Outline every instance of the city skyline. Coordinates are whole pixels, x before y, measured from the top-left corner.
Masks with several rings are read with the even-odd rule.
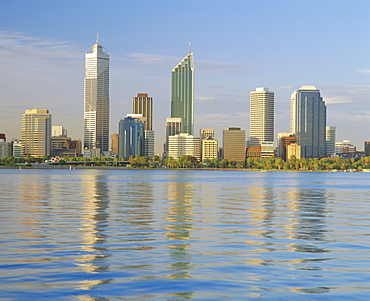
[[[0,131],[6,133],[8,140],[21,137],[21,115],[26,109],[47,108],[53,116],[53,125],[63,125],[73,139],[83,139],[82,101],[83,97],[83,54],[95,39],[95,35],[98,31],[102,42],[111,52],[111,102],[110,133],[117,132],[117,122],[128,113],[132,96],[138,93],[148,93],[154,100],[153,129],[156,133],[156,153],[161,153],[165,139],[165,119],[170,116],[170,86],[171,70],[182,58],[182,53],[186,52],[188,35],[192,33],[192,45],[195,55],[196,74],[195,83],[195,134],[201,128],[214,128],[216,137],[221,142],[222,130],[235,125],[249,132],[249,92],[260,86],[266,86],[275,92],[275,135],[280,132],[289,132],[289,116],[290,94],[303,85],[314,85],[320,90],[328,109],[327,125],[336,126],[337,141],[348,139],[360,149],[369,138],[363,130],[367,128],[370,114],[370,59],[370,42],[363,38],[370,23],[365,12],[370,8],[370,3],[361,0],[355,6],[339,0],[333,6],[329,0],[321,3],[287,1],[285,6],[270,0],[252,4],[247,1],[205,1],[201,3],[190,1],[194,12],[191,22],[175,22],[179,5],[170,1],[115,4],[114,9],[108,5],[91,5],[86,15],[86,3],[82,1],[71,6],[67,4],[38,1],[37,10],[33,4],[26,1],[16,3],[5,3],[0,14],[0,63],[3,71],[0,75],[1,94]],[[84,26],[90,19],[109,14],[109,18],[102,24]],[[312,14],[302,12],[308,3],[315,14],[315,22],[310,22]],[[138,25],[134,20],[138,14],[146,21]],[[207,15],[199,13],[208,10]],[[267,39],[272,46],[267,47]],[[263,16],[264,24],[259,22]],[[243,17],[248,11],[248,18]]]

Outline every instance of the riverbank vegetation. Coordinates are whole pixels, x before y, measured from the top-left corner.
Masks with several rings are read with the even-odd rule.
[[[195,157],[190,156],[186,156],[176,159],[170,158],[162,160],[157,156],[151,158],[138,156],[124,160],[131,162],[127,167],[136,168],[222,168],[241,169],[264,170],[288,170],[317,171],[336,170],[341,171],[370,170],[370,157],[343,159],[340,157],[335,157],[307,159],[300,159],[292,158],[286,162],[281,159],[276,157],[264,158],[248,158],[243,162],[237,162],[232,160],[220,159],[212,159],[201,162],[197,161]],[[56,164],[63,165],[73,162],[82,161],[87,163],[84,165],[105,166],[118,166],[119,160],[110,157],[84,158],[79,157],[69,158],[65,157],[56,162]],[[48,161],[48,157],[36,158],[29,156],[20,158],[8,157],[0,159],[0,165],[11,166],[16,166],[20,164],[31,166],[32,162],[40,164]]]

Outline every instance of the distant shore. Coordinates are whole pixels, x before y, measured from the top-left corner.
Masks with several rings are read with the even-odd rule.
[[[72,170],[85,169],[108,170],[182,170],[213,171],[244,171],[267,172],[370,172],[368,171],[358,170],[354,171],[344,170],[303,170],[271,169],[259,169],[237,168],[176,168],[144,168],[140,167],[138,168],[118,166],[88,166],[80,165],[76,166],[64,165],[54,165],[33,163],[32,166],[18,165],[15,166],[7,165],[0,166],[0,169],[18,169],[22,170],[43,169],[59,169]]]

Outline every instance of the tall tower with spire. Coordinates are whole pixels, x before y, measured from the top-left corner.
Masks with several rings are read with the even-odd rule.
[[[85,66],[84,89],[84,148],[90,149],[94,148],[98,148],[102,151],[109,151],[109,53],[103,46],[99,44],[99,33],[96,37],[96,42],[85,54]]]
[[[182,61],[178,65],[173,68],[172,73],[171,107],[171,118],[181,118],[182,121],[181,126],[182,124],[181,133],[187,133],[193,136],[194,132],[194,71],[193,54],[191,51],[191,46],[189,40],[188,53]]]

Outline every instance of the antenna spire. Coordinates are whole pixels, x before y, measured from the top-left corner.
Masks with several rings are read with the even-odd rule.
[[[188,52],[190,55],[191,51],[191,35],[189,34],[188,48]]]
[[[99,33],[97,33],[96,36],[96,44],[99,44]]]

